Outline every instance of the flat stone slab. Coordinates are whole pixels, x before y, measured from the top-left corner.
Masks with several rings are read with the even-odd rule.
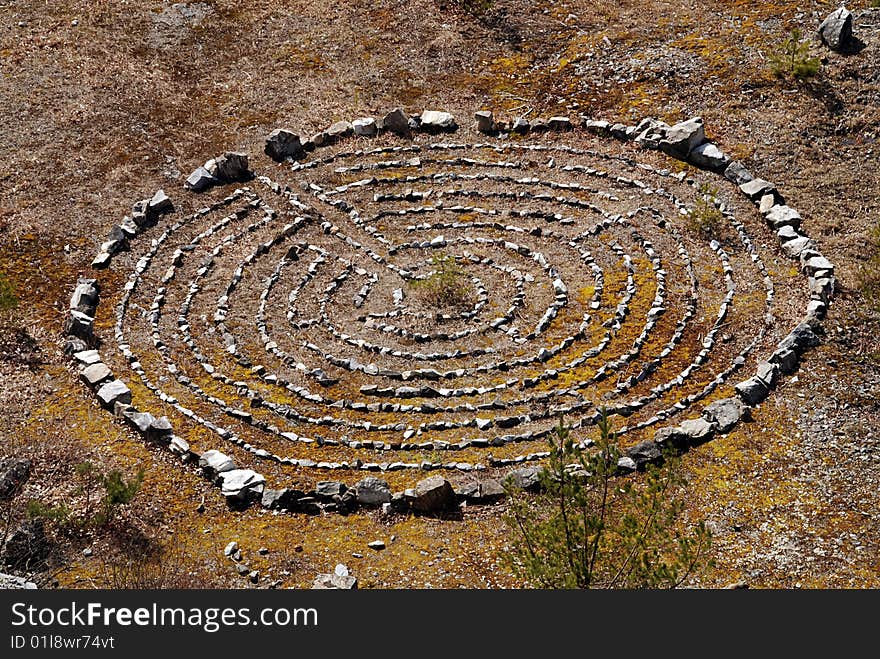
[[[120,380],[116,379],[102,385],[97,392],[97,396],[102,405],[108,409],[112,409],[116,403],[120,403],[131,404],[132,398],[132,393],[126,384]]]

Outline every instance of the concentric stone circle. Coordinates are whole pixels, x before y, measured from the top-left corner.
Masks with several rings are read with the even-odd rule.
[[[89,348],[98,293],[96,280],[79,280],[66,329],[83,378],[100,400],[146,436],[199,463],[232,500],[247,500],[268,490],[262,471],[281,479],[311,471],[319,481],[331,474],[398,471],[487,472],[546,459],[546,439],[562,416],[589,445],[589,430],[606,410],[628,450],[619,469],[634,470],[655,458],[664,442],[683,448],[727,431],[771,390],[813,343],[834,285],[833,268],[800,230],[800,217],[771,186],[699,139],[677,157],[724,174],[728,180],[664,164],[606,136],[652,149],[670,142],[677,129],[655,122],[635,128],[585,120],[580,128],[603,136],[588,146],[567,146],[559,133],[471,142],[425,136],[356,148],[346,141],[231,187],[228,196],[186,217],[174,212],[163,192],[138,204],[104,244],[94,267],[106,267],[124,240],[138,257],[116,302],[114,336],[105,338],[104,351],[114,343],[134,377],[171,416],[158,419],[132,406],[131,393]],[[781,331],[774,318],[777,291],[758,232],[775,233],[783,253],[797,260],[808,277],[805,318],[791,332]],[[426,303],[421,292],[443,262],[453,263],[467,303],[439,309]],[[229,153],[206,164],[205,172],[221,182],[247,170],[247,157]],[[718,209],[722,224],[706,239],[690,227],[695,209]],[[745,199],[756,201],[769,226],[760,226]],[[183,428],[199,437],[200,451],[192,450]],[[749,368],[756,374],[738,382],[738,372]],[[263,497],[264,505],[275,507],[280,497]],[[555,117],[557,132],[570,127]],[[737,182],[746,197],[733,198]],[[203,450],[212,440],[220,451]]]

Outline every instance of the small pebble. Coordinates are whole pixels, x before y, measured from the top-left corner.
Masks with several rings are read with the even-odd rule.
[[[92,555],[93,553],[92,549],[90,548],[85,548],[82,553],[83,553],[83,556],[88,557]]]
[[[386,547],[385,542],[381,540],[375,540],[367,544],[368,547],[377,551],[382,550]]]
[[[265,547],[262,547],[258,549],[258,553],[261,555],[266,555],[269,553],[269,549]]]

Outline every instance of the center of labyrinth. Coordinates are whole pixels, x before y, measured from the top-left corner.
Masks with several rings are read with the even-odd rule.
[[[809,294],[750,202],[711,198],[708,173],[663,169],[664,157],[585,137],[579,148],[530,142],[477,144],[419,143],[334,153],[275,170],[275,180],[260,175],[215,204],[189,215],[165,216],[152,238],[132,241],[132,250],[144,249],[116,303],[115,342],[133,374],[135,402],[167,416],[197,456],[218,445],[237,464],[264,474],[273,486],[312,487],[331,473],[378,471],[395,487],[410,487],[420,476],[407,470],[493,473],[494,468],[545,459],[548,439],[561,416],[586,446],[605,408],[625,448],[652,437],[656,428],[690,422],[695,440],[730,425],[705,416],[706,405],[726,397],[742,408],[730,378],[736,370],[761,363],[798,320],[775,321],[777,290],[787,298],[782,309],[804,307]],[[694,228],[696,212],[716,215],[711,237]],[[735,186],[716,177],[716,187]],[[122,359],[116,376],[125,378]]]

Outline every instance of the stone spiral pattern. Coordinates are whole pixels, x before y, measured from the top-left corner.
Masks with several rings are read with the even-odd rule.
[[[636,151],[571,148],[554,140],[466,143],[428,139],[410,144],[353,150],[344,147],[292,165],[274,179],[260,175],[214,204],[185,217],[172,216],[146,241],[116,305],[115,342],[135,377],[189,429],[244,457],[253,469],[218,468],[216,450],[199,464],[215,476],[237,472],[237,479],[219,479],[227,496],[263,489],[266,480],[255,470],[337,472],[431,471],[474,472],[547,458],[546,439],[561,416],[575,429],[590,429],[606,409],[628,451],[620,470],[641,468],[661,443],[694,444],[733,426],[718,414],[718,398],[735,404],[734,422],[762,399],[811,344],[833,288],[833,269],[799,231],[800,218],[774,223],[785,203],[772,186],[746,181],[742,190],[761,206],[783,246],[799,241],[796,257],[809,277],[810,301],[805,321],[777,343],[775,284],[742,204],[725,207],[705,184],[710,176],[691,176],[641,162]],[[102,378],[84,378],[103,401],[145,434],[192,460],[189,442],[172,433],[170,423],[131,407],[131,395],[114,398],[105,387],[122,385],[107,369]],[[432,308],[421,293],[443,260],[454,263],[466,303],[448,309]],[[701,200],[720,209],[724,223],[715,239],[703,239],[687,229],[687,220]],[[94,310],[80,306],[89,280],[81,280],[71,304],[70,337],[89,341]],[[94,350],[78,350],[76,359],[94,372],[100,358]],[[749,363],[758,363],[757,374],[736,384],[733,376]],[[602,122],[587,122],[586,129],[608,133]]]

